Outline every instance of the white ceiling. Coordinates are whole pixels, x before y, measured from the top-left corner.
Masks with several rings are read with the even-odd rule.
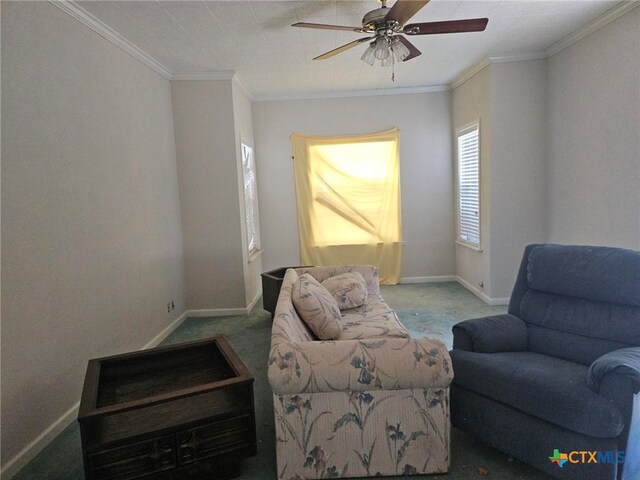
[[[293,28],[291,24],[298,21],[360,26],[362,15],[379,6],[376,0],[358,1],[344,0],[286,1],[81,1],[76,3],[174,74],[189,74],[234,70],[254,98],[264,98],[363,90],[444,85],[482,58],[491,55],[540,52],[618,4],[615,0],[557,1],[527,1],[431,0],[409,23],[483,17],[490,18],[485,32],[419,36],[411,37],[411,41],[423,52],[421,56],[395,67],[395,82],[391,82],[391,69],[379,65],[369,66],[359,60],[367,44],[361,45],[327,60],[313,61],[313,57],[363,36],[357,33],[311,29]]]

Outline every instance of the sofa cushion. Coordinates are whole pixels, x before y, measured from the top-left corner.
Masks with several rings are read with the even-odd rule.
[[[613,402],[593,392],[587,385],[588,368],[583,365],[532,352],[479,353],[453,349],[450,353],[455,374],[454,383],[484,396],[511,406],[521,411],[578,433],[600,438],[610,438],[618,436],[623,431],[624,421],[622,414]]]
[[[363,339],[386,338],[409,338],[409,333],[401,323],[395,313],[386,303],[381,296],[369,296],[365,304],[359,307],[343,311],[342,322],[342,330],[338,339],[340,340]]]
[[[332,296],[315,278],[308,274],[303,274],[295,281],[292,291],[292,301],[300,317],[309,327],[320,340],[331,340],[336,339],[340,335],[341,329],[340,323],[341,317],[340,311],[336,302]]]
[[[328,278],[320,284],[329,291],[336,301],[341,310],[356,308],[364,304],[368,295],[366,283],[362,275],[357,272],[348,272]]]
[[[365,280],[369,296],[370,295],[380,295],[379,274],[377,267],[370,265],[346,265],[344,266],[326,266],[304,267],[300,267],[296,269],[299,275],[305,273],[309,273],[320,282],[337,275],[348,272],[357,272],[361,274]]]

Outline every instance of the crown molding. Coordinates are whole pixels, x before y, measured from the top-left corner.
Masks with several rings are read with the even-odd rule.
[[[74,0],[48,0],[53,4],[91,29],[165,78],[172,80],[232,80],[235,84],[250,101],[274,101],[356,97],[439,92],[455,89],[490,64],[539,59],[547,58],[570,46],[640,5],[638,1],[623,1],[616,6],[542,51],[488,56],[484,57],[455,77],[450,84],[444,85],[420,86],[337,92],[254,96],[234,71],[228,70],[209,72],[183,73],[174,73],[78,5]]]
[[[165,67],[139,48],[85,10],[72,0],[49,0],[49,2],[62,10],[88,27],[95,32],[144,64],[165,78],[171,79],[171,71]]]
[[[526,61],[540,59],[544,59],[548,57],[545,51],[535,51],[533,52],[520,53],[514,54],[492,55],[488,56],[487,59],[489,64],[504,63],[514,62],[521,61]]]
[[[231,80],[234,85],[238,88],[248,100],[253,102],[254,98],[240,78],[234,70],[225,70],[221,71],[202,72],[190,73],[178,73],[172,74],[170,80],[173,81],[208,81]]]
[[[572,45],[592,33],[639,6],[640,2],[636,1],[624,1],[603,14],[542,51],[530,52],[514,54],[492,55],[484,57],[468,68],[464,70],[454,78],[450,85],[452,89],[457,88],[490,64],[539,59],[547,58]]]
[[[595,19],[576,30],[559,41],[548,47],[545,51],[547,58],[570,46],[613,21],[632,10],[640,5],[639,1],[624,1]]]
[[[335,98],[361,97],[364,96],[377,96],[440,92],[452,90],[449,85],[435,85],[431,86],[403,87],[394,88],[374,89],[364,90],[342,91],[319,93],[298,94],[284,95],[273,95],[255,96],[254,101],[271,101],[294,100],[322,99]]]
[[[462,71],[450,84],[452,89],[458,88],[461,85],[466,81],[478,73],[487,66],[491,64],[505,63],[541,59],[547,58],[546,52],[542,51],[534,51],[532,52],[513,53],[507,54],[501,54],[486,56],[482,58],[470,67]]]
[[[235,70],[222,70],[220,71],[203,72],[187,73],[172,73],[170,79],[173,81],[180,81],[184,80],[191,81],[222,80],[232,80],[235,75]]]
[[[452,89],[455,89],[471,78],[482,70],[489,65],[489,57],[484,57],[466,69],[464,70],[453,79],[450,85]]]
[[[232,82],[233,82],[236,87],[242,92],[247,99],[251,102],[255,101],[255,100],[253,96],[248,89],[239,76],[236,74],[233,78]]]

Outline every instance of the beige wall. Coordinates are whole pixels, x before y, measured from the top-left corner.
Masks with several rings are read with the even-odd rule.
[[[555,55],[549,58],[549,169],[548,174],[550,215],[549,220],[549,240],[555,242],[619,246],[640,250],[640,8],[637,8]]]
[[[402,277],[450,276],[455,274],[455,264],[453,240],[453,207],[451,149],[450,91],[418,94],[303,100],[254,102],[253,109],[255,132],[262,241],[265,250],[263,260],[265,270],[291,265],[298,265],[300,261],[298,229],[296,219],[295,187],[291,154],[290,135],[295,132],[319,135],[339,135],[367,133],[385,130],[396,126],[400,128],[401,191],[403,240],[407,243],[403,248]]]
[[[546,148],[547,141],[546,78],[547,65],[545,59],[493,64],[489,66],[491,78],[491,185],[491,240],[489,246],[491,267],[489,297],[506,299],[510,297],[525,246],[532,243],[541,243],[547,239]]]
[[[142,347],[187,309],[243,308],[258,295],[260,271],[300,263],[289,136],[293,132],[327,135],[374,132],[397,126],[401,129],[401,179],[404,247],[403,278],[456,275],[490,299],[509,296],[523,245],[539,241],[603,244],[640,249],[640,9],[634,10],[547,60],[491,65],[451,92],[313,100],[250,103],[232,81],[169,82],[47,2],[2,2],[2,310],[2,465],[77,404],[87,359]],[[453,130],[478,118],[481,122],[482,253],[454,245]],[[239,137],[253,141],[257,164],[263,257],[248,262],[243,221]],[[176,311],[167,314],[166,303],[174,300]]]
[[[241,138],[249,143],[251,147],[254,147],[254,156],[258,155],[255,150],[255,146],[253,129],[252,104],[235,82],[233,82],[233,101],[235,132],[238,178],[239,202],[241,213],[242,251],[245,291],[245,299],[246,305],[250,305],[261,293],[261,286],[262,258],[261,254],[251,259],[248,256],[245,218],[244,192],[241,147]]]
[[[511,293],[524,247],[528,244],[546,241],[546,120],[546,59],[490,64],[454,90],[453,97],[454,130],[476,120],[480,119],[481,231],[481,251],[476,251],[460,244],[456,245],[457,275],[471,288],[484,299],[493,302],[505,302]]]
[[[48,2],[2,2],[2,256],[2,457],[3,465],[79,401],[87,359],[141,348],[184,311],[183,257],[169,82]],[[173,299],[176,311],[167,314],[166,304]]]
[[[456,255],[458,276],[485,299],[507,298],[510,294],[524,246],[530,243],[547,242],[619,246],[640,249],[640,98],[640,9],[637,8],[548,59],[491,64],[453,91],[454,129],[476,118],[481,118],[482,234],[483,251],[478,253],[458,245]],[[487,138],[487,124],[492,132]]]
[[[200,310],[246,307],[238,175],[238,164],[232,88],[232,80],[215,81],[172,81],[172,99],[183,233],[187,300],[188,310]]]
[[[460,244],[455,244],[456,268],[457,276],[470,287],[484,294],[489,296],[491,286],[490,267],[490,247],[492,233],[490,229],[491,211],[491,171],[492,129],[490,109],[490,69],[486,67],[454,90],[452,96],[453,136],[457,130],[470,123],[479,121],[480,127],[480,177],[481,181],[480,198],[480,207],[481,223],[480,227],[481,241],[481,252]],[[456,203],[452,209],[452,217],[457,219]],[[453,155],[452,161],[454,168],[457,163]]]

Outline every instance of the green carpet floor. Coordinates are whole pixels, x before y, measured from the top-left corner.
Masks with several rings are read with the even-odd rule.
[[[247,316],[200,318],[188,318],[161,344],[166,345],[210,337],[221,334],[226,335],[235,350],[254,375],[255,381],[254,385],[258,446],[258,455],[243,462],[242,480],[271,480],[276,478],[274,427],[271,393],[267,378],[267,361],[270,344],[271,319],[268,313],[258,306]],[[381,287],[383,297],[398,314],[401,321],[410,332],[412,337],[431,337],[440,339],[451,348],[451,326],[464,319],[506,312],[506,307],[493,307],[487,305],[456,283],[437,283],[391,286]],[[452,429],[451,460],[450,472],[445,475],[422,477],[461,480],[485,478],[479,472],[480,467],[488,478],[504,480],[531,480],[552,478],[477,441],[456,429]],[[79,431],[75,421],[13,478],[17,480],[81,480],[83,476]]]

